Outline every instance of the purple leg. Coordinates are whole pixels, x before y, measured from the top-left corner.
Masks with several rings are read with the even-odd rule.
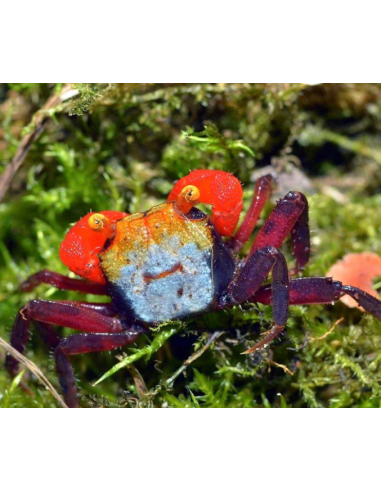
[[[60,301],[32,300],[19,311],[15,320],[11,336],[10,344],[21,353],[24,352],[29,335],[30,329],[30,320],[36,320],[42,322],[41,326],[43,327],[45,323],[50,324],[56,324],[87,332],[99,332],[106,333],[122,331],[126,329],[118,319],[109,316],[114,311],[110,305],[106,305],[76,302],[72,301]],[[18,372],[18,363],[12,356],[7,356],[6,361],[6,367],[9,373],[13,375]],[[47,341],[54,346],[54,337],[50,334],[51,342]]]
[[[62,387],[66,398],[65,388],[70,388],[67,399],[68,406],[72,406],[77,404],[74,394],[75,383],[73,371],[67,358],[69,354],[106,350],[132,342],[144,329],[139,327],[126,327],[121,320],[112,317],[114,309],[109,305],[64,301],[33,300],[20,310],[15,321],[11,337],[11,345],[23,354],[29,335],[31,321],[35,320],[39,322],[43,332],[44,337],[55,350],[56,361]],[[49,324],[56,324],[89,333],[73,336],[60,341],[51,329],[47,329]],[[9,373],[13,375],[18,372],[18,362],[8,354],[5,364]],[[72,339],[74,342],[65,342]]]
[[[265,175],[257,180],[252,202],[243,222],[234,236],[229,243],[233,251],[238,251],[249,239],[254,229],[263,208],[271,193],[271,190],[273,179],[271,175]]]
[[[108,295],[106,286],[95,282],[73,279],[55,272],[47,270],[42,270],[29,277],[29,278],[20,285],[21,290],[27,292],[31,291],[36,287],[42,283],[49,284],[61,290],[70,290],[92,294],[99,295]]]
[[[49,348],[55,349],[61,339],[54,328],[46,322],[38,321],[34,318],[34,326]],[[90,309],[95,312],[101,315],[111,317],[116,315],[115,309],[112,304],[108,303],[92,303],[82,302],[80,306]],[[62,302],[65,303],[65,301]]]
[[[344,294],[341,282],[332,280],[330,277],[307,277],[303,278],[291,279],[289,283],[289,301],[291,305],[325,304],[328,304],[337,301]],[[260,287],[256,293],[251,297],[249,298],[249,302],[257,302],[268,305],[271,304],[272,297],[271,288],[271,283]]]
[[[49,348],[49,349],[54,350],[59,343],[61,339],[56,330],[53,326],[43,322],[34,320],[33,324],[35,329]]]
[[[68,358],[70,355],[111,350],[133,342],[145,331],[142,327],[136,326],[121,333],[101,334],[92,334],[94,333],[73,335],[61,340],[55,351],[56,367],[65,400],[68,406],[73,408],[78,406],[77,392],[73,368]]]
[[[293,250],[297,263],[297,270],[301,270],[305,266],[309,259],[310,249],[310,238],[308,222],[308,203],[306,198],[302,193],[296,192],[289,192],[283,199],[279,201],[259,232],[248,255],[248,259],[257,251],[267,246],[272,246],[279,249],[287,237],[291,232]]]
[[[313,277],[309,278],[301,278],[289,280],[289,302],[293,305],[324,304],[333,303],[340,299],[343,295],[348,294],[353,298],[368,312],[381,321],[381,301],[367,293],[355,287],[343,285],[340,281],[336,281],[329,277]],[[251,302],[259,302],[263,304],[274,304],[273,299],[275,295],[272,289],[272,285],[264,285],[248,300]],[[262,347],[272,339],[267,339],[271,333],[251,348],[248,352],[252,352]]]
[[[252,351],[262,347],[278,336],[283,329],[288,317],[289,295],[289,280],[286,261],[281,252],[272,246],[267,246],[251,255],[231,285],[230,290],[231,302],[234,304],[242,303],[250,298],[256,293],[272,269],[271,302],[273,309],[274,327],[265,338],[256,344],[255,349],[250,349],[249,353]]]
[[[368,312],[381,321],[381,301],[372,296],[356,287],[344,285],[342,288],[342,293],[347,294],[357,301],[360,306],[361,306]]]

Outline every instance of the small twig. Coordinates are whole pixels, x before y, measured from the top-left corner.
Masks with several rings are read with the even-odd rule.
[[[33,118],[33,130],[31,131],[23,137],[11,162],[6,167],[0,177],[0,202],[1,202],[11,183],[15,175],[21,166],[31,146],[35,142],[42,132],[49,118],[48,111],[63,102],[79,94],[77,89],[73,89],[73,85],[68,83],[63,86],[60,94],[53,94],[47,101],[41,110],[37,111]]]
[[[5,340],[0,337],[0,346],[5,349],[7,353],[8,353],[29,370],[33,373],[40,382],[40,383],[44,385],[56,399],[60,404],[64,408],[68,408],[64,401],[62,399],[53,386],[39,368],[36,364],[28,359],[9,344]]]
[[[307,340],[310,341],[316,341],[325,339],[327,336],[331,334],[338,324],[339,324],[344,320],[343,316],[342,318],[338,319],[333,325],[325,334],[320,337],[314,338],[311,337]]]
[[[171,377],[166,380],[166,385],[171,386],[175,380],[182,372],[186,370],[189,365],[197,359],[210,347],[213,342],[221,336],[223,332],[219,331],[215,331],[210,337],[204,346],[199,350],[190,356],[183,364]]]
[[[283,369],[284,372],[292,376],[295,374],[285,365],[281,364],[280,364],[274,361],[267,359],[266,358],[266,362],[270,365]]]
[[[312,338],[314,337],[309,337],[307,333],[304,341],[302,345],[298,347],[294,348],[288,348],[288,350],[293,351],[299,351],[305,348],[309,342],[313,341],[317,341],[325,339],[326,337],[332,333],[336,326],[344,320],[344,318],[340,318],[340,319],[336,321],[333,325],[325,334],[320,337]]]

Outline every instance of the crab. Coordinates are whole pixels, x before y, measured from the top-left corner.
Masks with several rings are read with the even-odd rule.
[[[111,296],[111,304],[67,301],[31,300],[18,312],[11,336],[11,345],[21,353],[26,349],[31,320],[37,324],[54,351],[57,371],[66,403],[71,408],[79,405],[73,369],[69,359],[71,355],[110,350],[132,343],[151,326],[170,320],[187,318],[207,311],[223,309],[247,302],[273,305],[273,328],[246,353],[251,353],[266,346],[282,332],[287,322],[289,305],[333,303],[347,293],[370,313],[381,321],[381,302],[358,288],[346,285],[329,277],[294,277],[308,264],[310,253],[310,240],[307,199],[301,192],[291,191],[279,200],[257,235],[246,258],[239,258],[237,253],[250,238],[263,208],[271,193],[273,178],[268,174],[257,181],[251,205],[241,225],[237,227],[243,204],[243,192],[239,180],[230,173],[214,170],[195,170],[175,183],[167,202],[142,213],[133,214],[111,211],[87,214],[70,229],[60,247],[60,258],[71,271],[86,280],[75,279],[47,270],[40,271],[28,278],[20,287],[25,291],[30,291],[42,282],[62,289]],[[296,266],[289,274],[284,255],[279,248],[290,234]],[[51,324],[59,325],[84,332],[59,339]],[[18,373],[18,362],[8,353],[5,366],[11,375]],[[211,205],[211,217],[195,207],[199,203]],[[271,272],[272,283],[263,285]]]

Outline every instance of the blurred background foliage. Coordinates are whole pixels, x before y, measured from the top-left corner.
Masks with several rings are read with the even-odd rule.
[[[0,204],[0,336],[8,341],[16,311],[30,298],[105,300],[41,285],[34,293],[20,293],[17,286],[32,273],[44,268],[68,274],[58,257],[58,246],[69,226],[91,210],[124,210],[134,214],[164,201],[175,180],[196,168],[220,169],[233,172],[244,184],[246,208],[251,201],[256,176],[269,171],[277,176],[278,187],[263,217],[269,213],[275,199],[292,189],[303,191],[309,197],[313,254],[305,275],[324,275],[334,262],[349,252],[372,251],[381,254],[381,141],[381,84],[75,84],[76,95],[45,111],[47,125],[30,149]],[[340,304],[333,306],[292,307],[284,335],[264,350],[250,356],[240,355],[271,327],[271,308],[249,304],[224,312],[212,313],[179,323],[168,323],[133,346],[112,352],[72,357],[84,406],[259,407],[322,407],[381,406],[381,324],[370,316]],[[23,137],[33,130],[42,107],[52,94],[60,94],[64,84],[1,84],[0,89],[0,174],[12,159]],[[22,391],[19,379],[12,382],[3,368],[4,351],[0,349],[0,406],[57,406],[55,399],[27,372],[23,375],[32,392]],[[40,367],[55,387],[59,388],[52,357],[34,331],[25,354]],[[96,380],[127,355],[131,364],[94,386]],[[326,337],[319,340],[341,316],[345,319]],[[288,244],[283,249],[292,266]],[[183,366],[183,362],[197,353],[198,357]],[[63,336],[71,331],[58,327]]]

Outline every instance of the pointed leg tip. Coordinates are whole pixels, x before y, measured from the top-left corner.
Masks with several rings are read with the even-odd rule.
[[[252,353],[256,350],[254,347],[251,347],[251,348],[239,354],[242,355],[248,355]]]
[[[266,348],[268,344],[263,344],[260,342],[258,342],[258,343],[251,347],[247,350],[246,351],[241,353],[241,355],[249,355],[255,352],[260,349],[265,348]]]
[[[258,342],[253,346],[246,351],[241,354],[243,354],[248,355],[260,349],[266,348],[269,344],[271,342],[283,331],[284,327],[284,325],[274,325],[274,326],[263,338],[263,339]]]

